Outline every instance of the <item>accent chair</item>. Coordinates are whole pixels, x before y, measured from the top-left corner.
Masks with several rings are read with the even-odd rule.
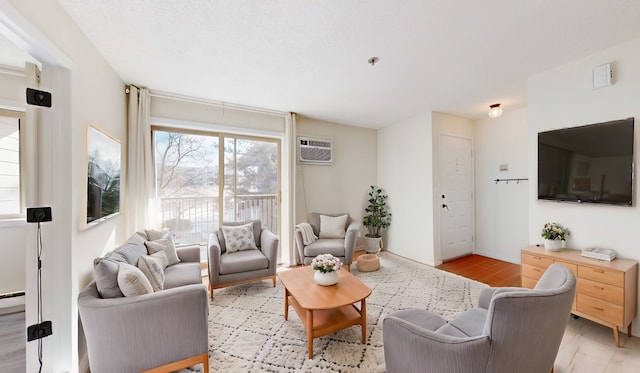
[[[275,288],[276,284],[277,257],[279,242],[279,238],[273,233],[267,229],[262,227],[260,220],[240,222],[224,222],[219,231],[209,235],[208,246],[208,266],[210,298],[213,299],[213,291],[220,288],[250,282],[271,279]],[[249,239],[243,234],[252,232]],[[250,228],[242,231],[242,226]]]
[[[481,291],[478,307],[464,312],[449,322],[437,315],[422,309],[408,309],[395,312],[386,317],[383,322],[383,340],[386,369],[387,373],[404,372],[493,372],[507,372],[530,373],[551,372],[568,320],[575,295],[576,281],[572,271],[559,264],[552,264],[543,275],[534,289],[514,288],[486,288]]]

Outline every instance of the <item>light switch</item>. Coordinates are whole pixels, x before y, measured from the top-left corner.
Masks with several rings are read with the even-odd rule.
[[[499,171],[508,171],[509,167],[509,165],[507,164],[500,164],[499,169]]]
[[[612,73],[611,64],[606,64],[593,68],[593,89],[603,88],[604,87],[611,86]]]

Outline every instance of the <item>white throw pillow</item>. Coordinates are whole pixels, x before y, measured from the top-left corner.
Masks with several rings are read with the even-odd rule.
[[[168,264],[168,260],[164,251],[160,251],[150,255],[144,255],[139,257],[137,265],[150,282],[154,291],[163,290],[164,288],[164,282],[165,278],[164,271]]]
[[[118,286],[125,297],[142,295],[152,293],[154,292],[152,285],[140,269],[127,263],[121,262],[120,261],[117,278]]]
[[[243,250],[257,249],[253,232],[253,223],[248,223],[248,224],[236,226],[220,226],[224,236],[226,252],[231,253]]]
[[[159,240],[151,241],[145,241],[145,245],[150,255],[160,251],[164,251],[168,260],[168,265],[173,265],[179,263],[180,259],[178,258],[175,246],[171,238],[164,238]]]
[[[171,238],[171,232],[167,229],[163,229],[162,231],[152,230],[145,230],[145,233],[149,241],[153,241],[166,238]]]
[[[320,227],[319,238],[344,238],[346,233],[345,228],[348,216],[349,215],[343,215],[335,217],[324,215],[320,215]]]

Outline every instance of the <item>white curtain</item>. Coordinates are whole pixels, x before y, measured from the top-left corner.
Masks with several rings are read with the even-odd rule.
[[[296,246],[293,227],[297,223],[296,210],[297,199],[296,166],[296,113],[288,113],[285,117],[285,142],[287,146],[287,153],[283,160],[288,176],[284,178],[288,183],[288,203],[286,211],[282,211],[283,215],[283,221],[286,225],[282,230],[282,234],[287,234],[287,242],[283,240],[281,247],[289,247],[288,257],[289,265],[292,266],[299,263]]]
[[[154,220],[155,199],[154,167],[153,163],[150,122],[150,98],[148,89],[129,86],[128,101],[127,140],[127,160],[126,181],[127,185],[126,202],[128,236],[137,231],[152,228],[159,228]]]

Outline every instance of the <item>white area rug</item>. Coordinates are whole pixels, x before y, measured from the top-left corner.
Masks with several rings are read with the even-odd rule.
[[[367,301],[367,344],[361,344],[361,330],[358,325],[314,340],[313,349],[314,359],[308,359],[305,327],[291,306],[289,312],[289,321],[284,321],[284,289],[280,281],[274,289],[269,280],[215,290],[213,302],[210,302],[209,329],[210,341],[209,348],[211,372],[292,372],[296,371],[313,372],[385,372],[382,338],[382,322],[385,316],[395,311],[408,308],[422,308],[439,314],[447,320],[462,312],[475,306],[480,289],[487,285],[386,253],[380,253],[381,267],[377,272],[361,273],[352,265],[352,273],[373,290]]]

